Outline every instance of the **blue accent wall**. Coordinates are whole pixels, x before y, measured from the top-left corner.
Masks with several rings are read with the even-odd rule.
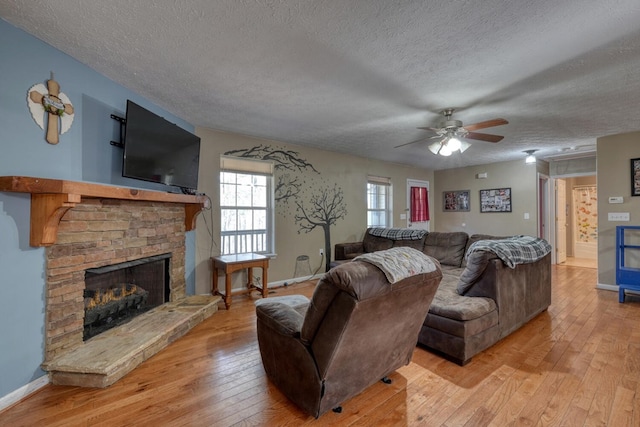
[[[94,182],[166,191],[166,186],[121,177],[122,150],[110,145],[109,141],[119,139],[119,124],[110,118],[110,114],[125,116],[126,100],[130,99],[189,131],[194,132],[193,126],[36,38],[0,19],[0,162],[0,176],[18,175]],[[40,367],[44,357],[45,275],[45,249],[29,247],[30,196],[26,194],[0,192],[0,398],[46,374]],[[60,137],[59,145],[50,145],[45,141],[45,132],[33,121],[27,105],[28,90],[36,83],[46,84],[51,72],[74,107],[75,116],[71,129]],[[187,232],[186,268],[187,294],[195,291],[195,231]]]

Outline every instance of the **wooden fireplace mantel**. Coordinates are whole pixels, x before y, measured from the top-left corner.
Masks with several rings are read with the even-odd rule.
[[[209,207],[209,199],[205,196],[179,194],[83,182],[54,179],[14,176],[1,176],[0,181],[0,191],[9,192],[31,193],[30,245],[36,247],[53,245],[56,241],[57,231],[60,220],[68,210],[76,206],[84,198],[93,198],[147,201],[184,204],[185,212],[185,227],[187,231],[194,229],[198,213],[204,208]]]

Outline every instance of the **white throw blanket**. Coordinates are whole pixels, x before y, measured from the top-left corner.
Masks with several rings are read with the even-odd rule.
[[[374,265],[382,270],[390,283],[395,283],[403,279],[417,274],[433,272],[437,269],[436,263],[430,257],[415,249],[408,247],[397,247],[386,250],[363,254],[353,259],[367,262]]]

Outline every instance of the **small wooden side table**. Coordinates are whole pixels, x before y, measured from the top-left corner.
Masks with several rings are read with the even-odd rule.
[[[237,295],[249,293],[255,290],[260,291],[263,298],[268,297],[268,290],[267,286],[268,282],[267,276],[269,261],[269,257],[253,253],[244,253],[246,254],[224,255],[211,258],[213,266],[212,283],[212,295],[221,295],[228,310],[231,305],[232,295]],[[244,269],[248,269],[248,278],[247,289],[231,292],[231,273]],[[258,286],[253,283],[253,267],[261,267],[263,272],[262,279],[262,287]],[[225,293],[220,292],[218,288],[218,270],[222,270],[225,274]]]

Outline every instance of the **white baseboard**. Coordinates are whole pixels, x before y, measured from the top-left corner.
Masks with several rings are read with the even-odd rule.
[[[277,281],[268,282],[267,289],[273,289],[281,287],[289,286],[295,284],[310,280],[315,280],[320,278],[324,275],[324,271],[323,273],[316,274],[312,276],[307,276],[300,278],[296,278],[288,279]],[[236,287],[231,289],[233,293],[233,291],[240,291],[246,288],[244,287]]]
[[[619,290],[617,285],[603,284],[599,283],[596,285],[596,289],[606,290],[611,291],[618,292],[618,290]]]
[[[41,377],[10,393],[0,398],[0,411],[18,402],[24,398],[37,391],[49,383],[49,378],[46,374]]]
[[[312,276],[309,276],[301,278],[296,278],[277,281],[268,283],[268,288],[270,289],[279,287],[292,285],[298,283],[305,281],[317,279],[321,278],[325,274],[323,273],[316,274]]]
[[[599,282],[596,287],[598,289],[613,291],[617,293],[618,291],[619,293],[619,289],[618,285],[600,284]],[[640,292],[634,290],[630,290],[626,289],[624,293],[631,294],[635,296],[636,296],[640,295]]]

